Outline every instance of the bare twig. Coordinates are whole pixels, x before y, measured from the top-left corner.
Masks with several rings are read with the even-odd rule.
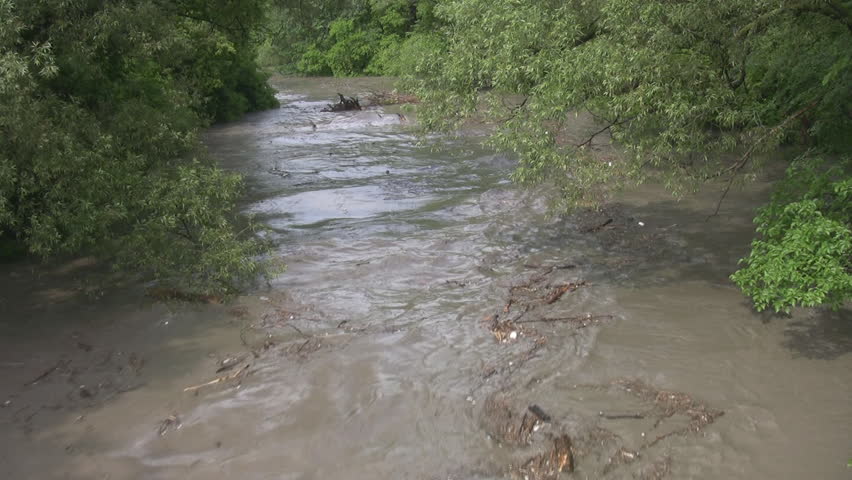
[[[608,414],[603,412],[599,412],[599,417],[610,420],[627,419],[643,419],[647,417],[643,414],[639,413],[631,414]]]
[[[25,386],[29,386],[33,385],[46,378],[59,368],[67,365],[71,360],[60,360],[53,366],[42,373],[34,379],[24,384]]]
[[[603,128],[593,133],[584,141],[580,143],[574,146],[578,148],[582,148],[585,146],[591,146],[592,142],[596,136],[610,129],[614,126],[621,125],[630,121],[636,117],[629,117],[629,118],[621,120],[617,118],[613,121]]]
[[[247,371],[251,364],[246,364],[245,366],[231,374],[219,377],[207,382],[200,384],[187,387],[183,389],[184,392],[195,391],[207,386],[210,386],[227,381],[232,380],[238,377]]]
[[[306,338],[311,338],[314,336],[305,334],[305,333],[295,326],[289,323],[286,325],[293,329],[297,332],[302,336]]]
[[[302,344],[300,346],[297,350],[296,353],[301,353],[302,350],[310,343],[311,339],[310,338],[307,340]]]

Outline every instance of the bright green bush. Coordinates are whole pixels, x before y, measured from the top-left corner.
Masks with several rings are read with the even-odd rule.
[[[847,159],[828,168],[822,160],[804,157],[797,160],[788,170],[786,179],[780,182],[770,203],[762,208],[755,219],[759,236],[753,243],[750,255],[741,261],[745,266],[731,278],[753,299],[758,310],[772,308],[776,311],[786,311],[795,306],[814,306],[825,304],[837,308],[852,297],[852,160]]]

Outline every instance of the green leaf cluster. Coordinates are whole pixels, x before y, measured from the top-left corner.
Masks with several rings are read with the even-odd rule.
[[[753,242],[751,254],[741,261],[745,266],[731,278],[753,299],[758,310],[769,307],[777,311],[789,311],[792,306],[814,306],[826,304],[837,309],[852,296],[852,159],[847,158],[828,167],[823,160],[804,157],[795,161],[787,171],[787,176],[778,186],[770,203],[760,210],[755,220],[760,237]]]

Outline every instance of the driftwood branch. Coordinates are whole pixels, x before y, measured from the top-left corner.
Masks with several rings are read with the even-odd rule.
[[[228,375],[218,377],[210,381],[200,384],[187,387],[183,389],[184,392],[195,391],[205,387],[210,386],[227,381],[232,380],[246,373],[251,364],[247,364],[235,372]]]
[[[322,111],[329,112],[335,112],[357,110],[362,110],[361,106],[357,97],[346,97],[338,92],[339,102],[334,104],[328,104],[326,109]]]

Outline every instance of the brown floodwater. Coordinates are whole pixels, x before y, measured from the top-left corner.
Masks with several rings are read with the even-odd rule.
[[[156,301],[144,296],[144,288],[84,259],[49,265],[6,265],[0,273],[0,479],[476,479],[537,478],[527,462],[567,434],[571,440],[575,470],[558,478],[787,479],[852,479],[852,313],[798,310],[789,316],[758,314],[728,279],[752,238],[754,209],[767,198],[769,183],[761,180],[729,196],[718,216],[711,219],[721,184],[676,201],[655,185],[643,186],[620,195],[601,211],[548,216],[543,191],[524,191],[507,181],[515,162],[481,146],[479,136],[417,138],[409,131],[416,115],[398,107],[371,107],[359,112],[322,113],[337,92],[362,96],[389,86],[381,79],[274,79],[282,107],[208,130],[204,141],[223,167],[245,174],[248,189],[242,209],[266,223],[288,270],[268,285],[222,306]],[[525,431],[519,421],[532,404],[547,415]],[[581,117],[576,123],[577,135],[594,127]]]

